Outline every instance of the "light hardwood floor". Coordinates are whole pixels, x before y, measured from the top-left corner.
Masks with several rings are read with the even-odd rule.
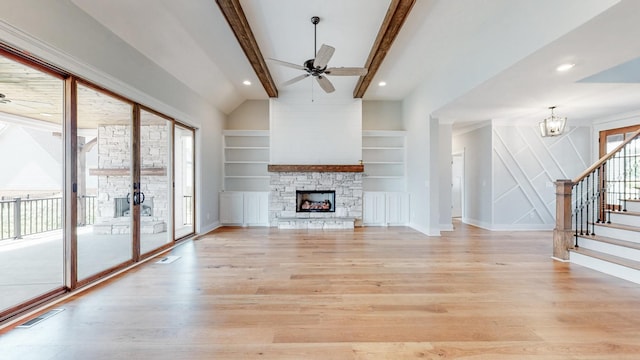
[[[7,359],[423,359],[640,359],[640,286],[571,264],[551,260],[552,232],[491,232],[458,223],[455,231],[431,238],[407,228],[359,228],[354,231],[299,231],[258,228],[225,228],[175,248],[171,253],[181,258],[169,265],[150,262],[56,306],[62,312],[29,329],[6,330],[0,337],[0,358]]]

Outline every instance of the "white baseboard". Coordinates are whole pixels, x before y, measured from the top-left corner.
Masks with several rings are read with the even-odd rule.
[[[452,223],[449,223],[445,224],[440,224],[440,231],[454,231],[454,227]]]
[[[461,222],[471,225],[492,231],[545,231],[549,230],[550,231],[554,229],[555,224],[495,224],[489,223],[474,219],[467,218],[463,218]]]
[[[415,230],[424,234],[424,235],[431,236],[439,236],[441,235],[439,229],[437,230],[432,230],[423,226],[414,223],[410,223],[408,226]]]
[[[217,229],[221,227],[222,226],[219,221],[217,221],[213,223],[200,228],[198,232],[199,235],[205,234],[212,231]]]

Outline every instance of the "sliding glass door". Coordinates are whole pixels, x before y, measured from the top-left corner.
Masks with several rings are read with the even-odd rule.
[[[141,253],[145,254],[173,242],[172,206],[173,202],[171,187],[171,158],[173,121],[144,109],[140,109],[140,142],[140,179],[139,183],[140,223],[140,239]]]
[[[96,276],[119,265],[131,262],[133,258],[133,203],[135,199],[132,195],[132,143],[133,105],[101,91],[78,83],[77,150],[77,192],[78,204],[77,243],[77,280],[81,281]]]
[[[172,119],[121,96],[33,59],[27,58],[0,44],[0,161],[2,168],[0,177],[0,323],[28,308],[102,278],[171,246],[176,239],[194,234],[195,205],[194,192],[194,129],[178,124]]]
[[[56,292],[64,291],[63,193],[64,148],[63,137],[63,102],[64,82],[60,77],[36,67],[29,66],[0,51],[0,163],[2,167],[0,171],[0,314],[9,312],[19,304],[36,302]]]
[[[194,225],[195,221],[194,217],[195,213],[194,188],[194,130],[176,124],[175,129],[174,151],[175,165],[175,185],[174,190],[175,198],[174,202],[175,214],[175,237],[180,238],[195,233]]]

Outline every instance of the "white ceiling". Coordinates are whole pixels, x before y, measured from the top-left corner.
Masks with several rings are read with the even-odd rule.
[[[426,94],[435,111],[432,115],[458,123],[495,119],[536,122],[548,114],[547,107],[556,105],[558,114],[576,121],[588,121],[612,114],[640,109],[640,89],[636,58],[640,57],[639,28],[640,0],[418,0],[365,95],[364,100],[401,100],[416,91]],[[76,5],[224,112],[228,113],[247,99],[267,99],[266,94],[214,0],[171,1],[167,0],[70,0]],[[333,0],[313,1],[291,0],[240,0],[263,56],[300,64],[313,57],[313,26],[310,21],[311,16],[319,16],[321,21],[317,28],[318,44],[326,43],[337,48],[328,66],[364,66],[391,0]],[[330,77],[337,90],[332,96],[351,96],[357,77]],[[299,70],[287,68],[267,62],[276,85],[300,74]],[[322,91],[309,78],[285,88],[278,86],[279,93]],[[556,73],[555,67],[566,60],[577,65],[568,73]],[[382,79],[389,84],[383,88],[376,86]],[[252,86],[242,86],[243,80],[251,80]],[[627,66],[607,70],[628,62]],[[591,82],[579,81],[592,76]]]

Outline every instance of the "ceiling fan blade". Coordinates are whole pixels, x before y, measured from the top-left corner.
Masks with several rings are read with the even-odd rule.
[[[275,59],[270,58],[266,59],[276,64],[292,68],[302,70],[306,70],[303,66]]]
[[[283,86],[287,86],[299,81],[309,76],[309,74],[302,74],[287,81],[279,85]]]
[[[326,67],[333,54],[335,50],[336,49],[328,45],[322,44],[321,48],[318,51],[314,60],[313,65],[316,68],[322,68]]]
[[[335,91],[335,89],[332,83],[326,77],[322,76],[317,76],[317,81],[321,88],[327,93],[331,93]]]
[[[335,76],[362,76],[366,75],[368,71],[366,68],[352,67],[332,67],[334,68],[329,68],[325,70],[325,74]]]

